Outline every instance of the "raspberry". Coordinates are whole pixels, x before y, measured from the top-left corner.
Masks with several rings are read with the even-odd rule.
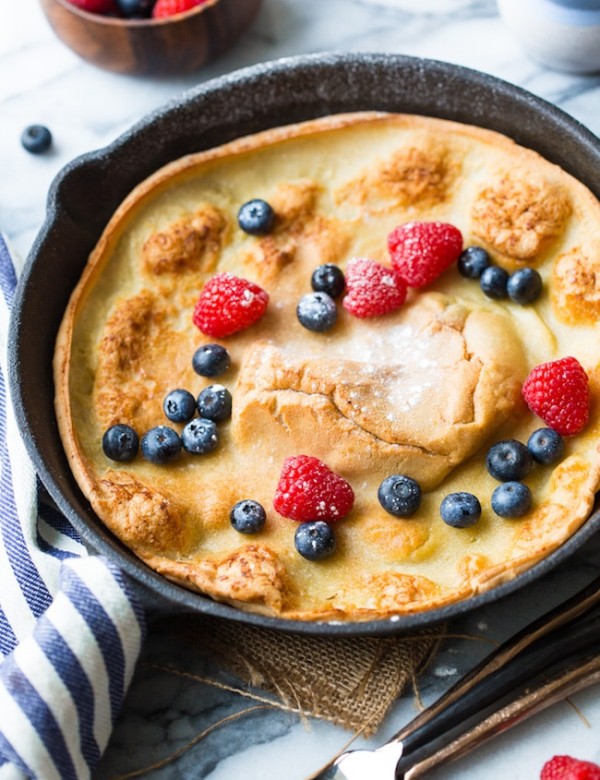
[[[228,272],[224,272],[216,275],[206,283],[196,304],[193,314],[193,322],[204,334],[216,337],[224,337],[249,327],[259,320],[265,312],[269,298],[268,294],[257,285],[245,279],[239,278]]]
[[[460,231],[451,224],[438,222],[408,222],[394,229],[388,236],[388,246],[393,266],[399,275],[404,278],[408,286],[420,288],[429,284],[460,257],[463,247],[463,240]]]
[[[183,13],[206,2],[206,0],[157,0],[152,12],[152,18],[164,18]]]
[[[349,262],[346,271],[346,285],[347,293],[343,301],[343,306],[353,315],[360,318],[383,315],[400,307],[405,302],[407,289],[405,283],[394,270],[369,259],[355,258]]]
[[[87,12],[97,14],[108,14],[116,12],[117,10],[114,0],[69,0],[70,3],[80,9]]]
[[[300,522],[320,520],[331,522],[338,520],[350,512],[354,502],[354,492],[348,482],[330,469],[327,465],[315,457],[303,455],[285,458],[274,499],[274,508],[281,515]]]
[[[538,365],[531,370],[522,387],[522,394],[529,408],[543,420],[548,426],[561,435],[573,435],[581,431],[588,422],[590,401],[587,374],[576,358],[566,357],[561,359]]]
[[[556,755],[543,766],[540,776],[540,780],[600,780],[600,766],[587,761],[583,761],[564,755]]]

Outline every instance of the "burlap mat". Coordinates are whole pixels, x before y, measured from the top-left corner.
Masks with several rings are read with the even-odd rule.
[[[206,652],[221,666],[241,680],[244,684],[273,694],[287,707],[307,717],[323,718],[350,730],[368,736],[374,734],[391,706],[409,685],[414,684],[418,675],[432,658],[445,630],[439,627],[407,635],[380,638],[366,637],[313,637],[291,634],[210,618],[192,616],[184,628],[174,626],[182,641],[195,643],[197,647]]]

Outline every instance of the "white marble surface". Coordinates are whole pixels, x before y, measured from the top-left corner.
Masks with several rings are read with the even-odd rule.
[[[3,3],[0,18],[0,226],[22,257],[26,256],[43,218],[47,189],[56,172],[77,154],[106,145],[143,115],[195,83],[242,66],[287,55],[328,50],[397,52],[449,61],[487,72],[519,85],[563,108],[596,133],[600,133],[600,76],[576,77],[551,71],[531,62],[499,18],[494,0],[266,0],[257,22],[234,51],[197,75],[180,79],[154,80],[120,76],[99,71],[79,60],[54,37],[35,0]],[[247,780],[273,777],[300,780],[316,768],[350,738],[348,732],[316,721],[308,728],[294,715],[261,711],[217,731],[152,777],[221,780],[242,776]],[[238,697],[140,667],[98,776],[103,780],[124,774],[168,756],[217,719],[248,705]],[[456,780],[460,778],[529,780],[538,777],[542,763],[556,752],[563,752],[600,763],[600,686],[573,697],[578,709],[564,702],[495,739],[472,755],[430,776],[439,780]],[[451,629],[499,640],[600,571],[600,544],[591,543],[570,562],[524,591],[456,622]],[[423,699],[428,703],[489,649],[483,642],[448,640],[421,683]],[[167,660],[202,674],[209,666],[199,650],[192,658],[162,630],[152,630],[146,647],[150,660]],[[55,138],[53,152],[39,158],[21,150],[19,138],[24,125],[40,122],[49,125]],[[371,744],[384,740],[416,712],[412,694],[406,693]],[[102,198],[101,192],[92,192],[90,199]]]

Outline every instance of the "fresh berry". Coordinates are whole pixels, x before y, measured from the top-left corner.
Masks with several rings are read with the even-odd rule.
[[[104,454],[112,460],[122,462],[128,462],[134,459],[137,454],[139,445],[139,439],[135,430],[131,427],[125,424],[116,424],[107,429],[104,434],[102,440],[102,446]]]
[[[193,317],[194,323],[204,334],[219,338],[231,335],[252,325],[262,317],[267,307],[269,296],[263,289],[248,280],[240,278],[228,272],[223,272],[212,277],[205,285],[194,310]]]
[[[600,780],[600,766],[594,763],[580,760],[564,755],[556,755],[544,764],[540,776],[540,780]]]
[[[523,305],[531,303],[537,299],[540,295],[542,290],[542,279],[539,273],[533,268],[526,267],[516,271],[509,276],[506,287],[509,298],[516,303]]]
[[[329,524],[323,521],[314,521],[312,522],[305,522],[299,525],[295,533],[295,547],[299,554],[308,560],[315,561],[325,558],[332,554],[335,548],[335,536],[333,530]]]
[[[96,14],[110,14],[115,12],[116,8],[114,0],[68,0],[71,4],[84,11]]]
[[[182,442],[176,431],[167,426],[158,426],[146,432],[142,437],[140,447],[143,457],[152,463],[162,465],[172,462],[180,453]]]
[[[218,344],[207,344],[198,348],[195,352],[192,358],[192,366],[195,372],[200,375],[206,377],[213,377],[218,376],[226,372],[232,363],[227,349]]]
[[[443,521],[449,525],[456,528],[466,528],[471,526],[477,522],[481,514],[481,506],[477,497],[470,493],[466,492],[457,492],[446,495],[440,504],[440,514]]]
[[[45,125],[35,124],[26,127],[23,131],[21,137],[21,144],[25,150],[33,154],[42,154],[48,150],[52,144],[52,136],[50,131]]]
[[[203,389],[200,393],[197,400],[197,407],[201,417],[216,422],[221,422],[227,419],[231,416],[232,408],[232,397],[230,392],[223,386],[218,384],[214,384]]]
[[[532,503],[532,496],[529,487],[523,483],[518,481],[507,481],[496,487],[492,494],[491,501],[491,505],[494,512],[498,515],[505,518],[512,518],[521,517],[529,511]]]
[[[339,297],[343,292],[345,288],[345,277],[343,271],[337,266],[333,264],[324,264],[317,267],[314,271],[311,278],[311,287],[316,292],[325,292],[333,298]]]
[[[343,301],[343,306],[354,316],[361,318],[383,315],[400,307],[405,302],[407,290],[405,281],[392,269],[369,259],[355,258],[348,263],[346,274],[346,285],[347,293]]]
[[[547,465],[554,463],[562,457],[564,450],[564,442],[561,436],[555,431],[550,428],[540,428],[532,433],[527,442],[527,446],[535,461],[542,464]]]
[[[324,292],[315,292],[306,294],[302,297],[298,304],[296,312],[300,324],[307,329],[316,332],[323,332],[333,327],[337,320],[337,308],[335,302],[331,296]]]
[[[432,282],[458,259],[463,249],[463,240],[460,231],[451,224],[439,222],[410,222],[397,227],[388,235],[388,247],[394,268],[410,287],[423,287]]]
[[[238,215],[238,226],[245,232],[251,235],[264,235],[272,231],[275,219],[275,214],[273,208],[265,201],[261,199],[254,199],[243,204],[239,210]]]
[[[323,520],[329,522],[338,520],[349,513],[354,503],[354,493],[348,482],[330,469],[327,465],[315,457],[302,455],[285,458],[274,498],[274,508],[281,515],[300,522],[316,520]]]
[[[184,389],[175,389],[167,394],[163,403],[163,410],[166,416],[170,421],[179,423],[188,421],[194,416],[196,409],[196,400],[190,392]]]
[[[458,259],[457,266],[459,272],[463,277],[471,279],[478,279],[486,268],[491,265],[491,259],[488,252],[480,246],[468,246],[461,254]]]
[[[507,271],[499,266],[490,265],[482,273],[480,279],[480,285],[481,289],[487,297],[497,300],[505,299],[508,295],[507,290],[507,286],[509,275]]]
[[[186,424],[182,432],[181,437],[184,449],[188,452],[194,454],[205,454],[212,451],[217,447],[218,443],[217,427],[214,421],[203,418],[195,418]]]
[[[230,520],[233,527],[236,531],[246,534],[253,534],[259,532],[263,527],[266,521],[266,513],[264,507],[256,501],[250,499],[246,499],[237,502],[232,509],[230,513]]]
[[[520,480],[526,477],[532,470],[534,463],[532,455],[527,447],[519,441],[514,439],[499,441],[489,449],[486,459],[487,471],[496,479],[503,482]]]
[[[148,18],[151,16],[155,0],[115,0],[117,7],[124,17],[134,19]]]
[[[551,428],[561,435],[573,435],[578,433],[588,424],[590,400],[587,374],[576,358],[569,356],[534,367],[523,384],[522,393],[529,408]]]
[[[414,514],[420,506],[421,500],[421,489],[418,483],[413,479],[404,475],[391,475],[383,480],[378,490],[377,494],[379,502],[384,509],[391,514],[398,517],[408,517]]]

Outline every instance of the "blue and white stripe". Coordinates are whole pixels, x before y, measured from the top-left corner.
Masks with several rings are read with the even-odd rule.
[[[73,528],[54,507],[38,501],[39,484],[16,427],[6,380],[6,339],[11,298],[16,284],[15,269],[5,240],[0,236],[0,658],[0,779],[36,778],[64,780],[89,778],[106,746],[138,657],[144,634],[144,616],[130,583],[110,561],[98,556],[89,556]]]

